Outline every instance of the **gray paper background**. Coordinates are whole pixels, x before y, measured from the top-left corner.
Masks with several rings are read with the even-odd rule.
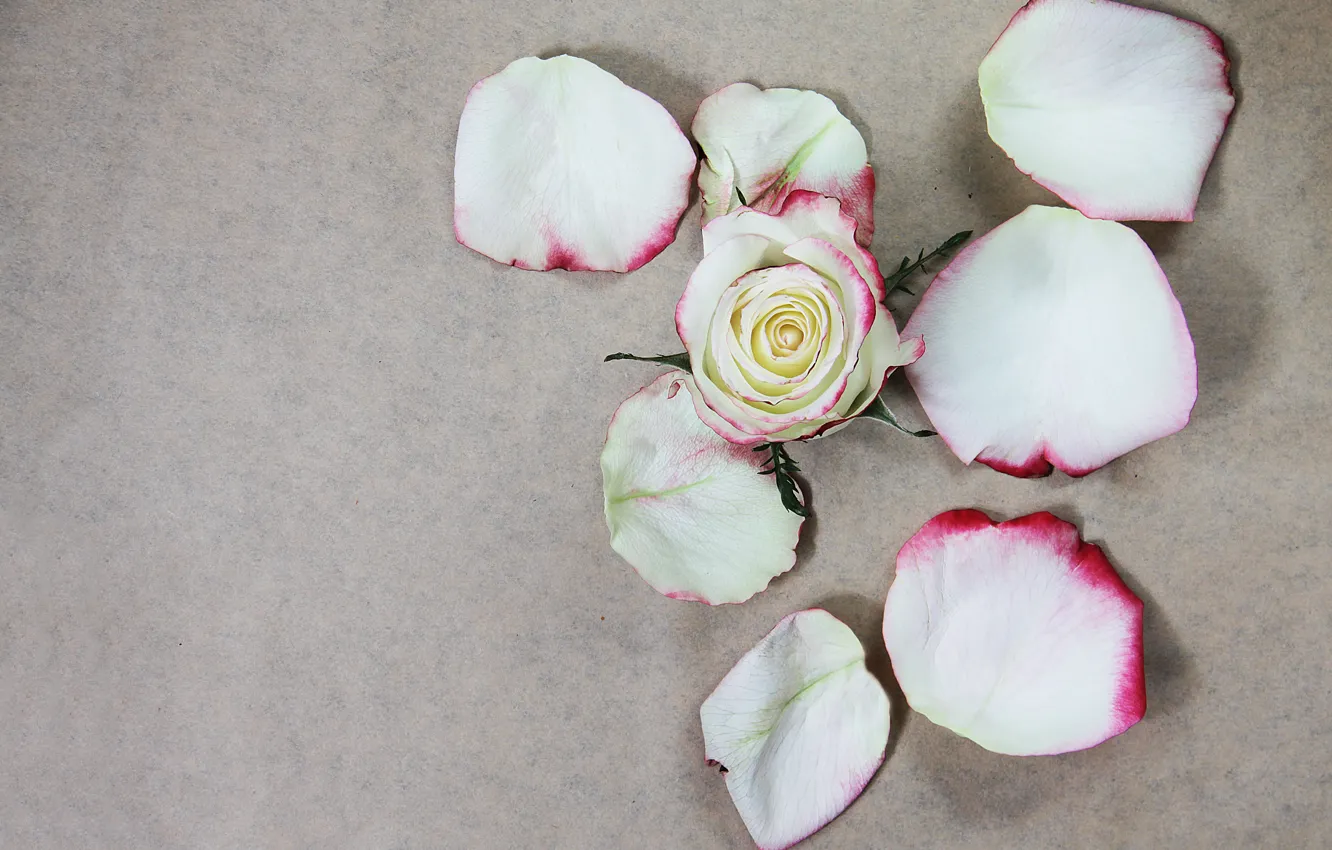
[[[876,253],[885,265],[964,228],[985,230],[1050,195],[1018,172],[985,134],[976,65],[1019,4],[992,0],[816,2],[262,2],[1,1],[0,37],[0,846],[11,848],[739,848],[752,846],[717,773],[704,767],[697,706],[734,661],[786,613],[818,603],[853,625],[884,673],[879,621],[896,549],[934,513],[973,505],[1003,519],[1046,508],[1081,525],[1145,599],[1149,713],[1130,733],[1087,752],[1032,760],[995,756],[907,711],[898,694],[890,757],[863,797],[808,848],[1330,847],[1332,548],[1330,182],[1332,6],[1322,2],[1188,2],[1164,6],[1213,26],[1229,44],[1241,101],[1190,225],[1142,225],[1181,299],[1199,351],[1200,395],[1191,426],[1084,479],[1023,481],[959,463],[939,441],[914,441],[869,421],[794,451],[811,481],[816,515],[794,571],[747,604],[714,609],[659,597],[609,550],[597,460],[610,412],[657,370],[599,359],[613,350],[678,351],[671,310],[701,250],[696,199],[672,247],[633,275],[533,273],[500,266],[455,244],[451,231],[453,139],[467,88],[520,55],[576,52],[660,100],[686,128],[701,97],[732,80],[812,88],[831,95],[867,136],[878,178]],[[923,422],[897,378],[898,411]]]

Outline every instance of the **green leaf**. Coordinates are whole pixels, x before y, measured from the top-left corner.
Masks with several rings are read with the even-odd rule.
[[[603,363],[618,360],[629,360],[667,365],[687,372],[691,371],[688,353],[682,353],[669,355],[647,356],[641,356],[622,352],[605,356]]]
[[[915,437],[927,437],[936,436],[937,432],[927,429],[913,431],[901,425],[881,397],[877,396],[859,416],[884,422],[902,432]]]
[[[741,206],[746,206],[748,205],[744,195],[739,188],[736,188],[736,194],[739,200]]]
[[[911,295],[911,290],[904,285],[903,281],[916,271],[923,268],[925,263],[934,258],[950,253],[970,238],[972,231],[968,230],[959,232],[950,237],[942,244],[928,254],[921,250],[916,261],[912,262],[909,257],[904,257],[897,270],[885,279],[888,296],[897,291],[904,291]]]
[[[755,452],[768,451],[770,455],[759,474],[764,475],[774,475],[781,497],[782,503],[786,510],[798,516],[805,517],[810,516],[809,509],[805,506],[799,484],[792,476],[799,471],[799,466],[787,453],[783,443],[763,443],[753,448]]]

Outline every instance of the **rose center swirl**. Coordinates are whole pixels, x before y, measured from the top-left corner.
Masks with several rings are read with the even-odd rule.
[[[844,334],[842,313],[834,283],[807,265],[797,263],[752,271],[738,278],[721,300],[716,318],[724,321],[713,327],[724,328],[722,339],[714,334],[714,356],[725,386],[752,402],[771,404],[796,401],[821,384],[824,377],[839,359]]]

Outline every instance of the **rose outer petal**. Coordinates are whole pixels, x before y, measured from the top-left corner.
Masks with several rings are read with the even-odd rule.
[[[1098,547],[1082,542],[1075,527],[1045,512],[998,524],[979,511],[961,509],[936,516],[904,545],[897,558],[897,572],[885,603],[884,638],[897,678],[911,707],[935,722],[997,753],[1040,756],[1085,749],[1123,732],[1143,718],[1145,706],[1141,600],[1127,588]]]
[[[611,421],[601,459],[605,499],[605,517],[611,533],[611,546],[656,590],[674,598],[700,601],[711,605],[742,602],[767,587],[772,578],[792,568],[803,519],[786,510],[772,476],[759,475],[765,457],[721,438],[695,415],[688,374],[676,371],[663,375],[621,404]]]
[[[764,237],[756,235],[742,235],[728,241],[717,250],[706,255],[693,272],[677,305],[675,316],[677,331],[691,357],[691,370],[698,374],[702,353],[707,342],[709,327],[724,292],[737,280],[749,271],[767,266],[765,257],[772,249],[772,243]]]
[[[893,327],[893,320],[886,307],[876,303],[876,310],[883,312],[874,324],[861,351],[861,357],[846,391],[834,410],[840,416],[850,418],[859,415],[881,391],[888,377],[896,368],[913,363],[921,357],[925,349],[923,340],[916,338],[898,339]],[[827,428],[817,433],[828,434]],[[857,378],[863,374],[863,381]]]
[[[711,221],[703,228],[703,242],[705,255],[718,245],[738,235],[755,234],[765,235],[776,245],[784,246],[808,237],[817,237],[829,242],[852,259],[861,275],[875,293],[876,300],[882,301],[887,294],[880,270],[874,256],[855,241],[856,221],[844,213],[838,199],[807,191],[792,191],[779,209],[770,213],[742,209]],[[783,261],[777,258],[770,264],[778,264]]]
[[[1031,0],[1014,17],[980,65],[979,82],[990,135],[1023,171],[1090,217],[1119,220],[1192,221],[1204,176],[1236,102],[1228,78],[1229,61],[1219,38],[1207,27],[1160,12],[1104,0]]]
[[[534,270],[552,269],[630,271],[649,261],[674,239],[676,225],[688,202],[688,186],[696,161],[692,147],[668,112],[655,101],[584,59],[563,55],[552,59],[522,58],[473,86],[460,119],[455,157],[455,234],[460,243],[500,262]]]
[[[884,760],[890,725],[889,698],[866,666],[864,648],[849,627],[819,608],[789,615],[735,665],[700,708],[706,758],[726,768],[726,787],[759,850],[784,850],[823,827],[855,801]]]
[[[939,435],[965,464],[977,459],[1003,472],[1024,477],[1047,474],[1052,464],[1071,475],[1084,475],[1131,450],[1184,428],[1198,394],[1194,348],[1181,308],[1149,248],[1132,230],[1118,223],[1088,219],[1075,210],[1033,206],[967,247],[935,278],[903,332],[926,340],[926,353],[905,371]]]

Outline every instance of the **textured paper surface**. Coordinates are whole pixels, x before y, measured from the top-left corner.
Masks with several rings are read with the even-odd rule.
[[[974,505],[1002,519],[1046,508],[1078,524],[1146,600],[1148,716],[1126,735],[1085,753],[1027,760],[993,755],[897,706],[889,760],[858,803],[806,845],[811,848],[1324,847],[1332,843],[1332,530],[1331,250],[1332,7],[1323,2],[1177,2],[1166,7],[1214,26],[1230,47],[1240,103],[1191,224],[1141,226],[1179,294],[1198,347],[1201,393],[1191,426],[1086,478],[1021,481],[957,462],[938,441],[916,441],[869,422],[793,451],[812,483],[817,520],[795,570],[749,604],[712,609],[659,597],[608,548],[597,457],[614,406],[657,373],[647,364],[599,362],[610,351],[676,352],[671,310],[701,249],[696,198],[674,246],[631,276],[521,272],[460,248],[451,237],[452,139],[469,85],[521,55],[577,52],[660,100],[685,126],[704,95],[737,79],[827,92],[864,132],[879,179],[875,252],[885,264],[967,227],[983,231],[1050,195],[1016,171],[985,134],[975,68],[1018,4],[985,0],[814,3],[410,2],[8,2],[0,6],[0,847],[21,848],[740,848],[751,846],[718,773],[705,767],[697,707],[734,662],[786,613],[820,603],[853,626],[885,675],[879,620],[896,549],[934,513]],[[899,412],[922,422],[898,379]]]

